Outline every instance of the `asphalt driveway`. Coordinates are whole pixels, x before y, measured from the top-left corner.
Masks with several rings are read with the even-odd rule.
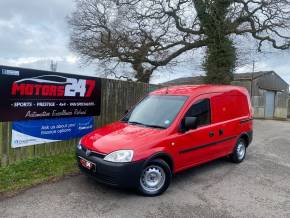
[[[153,198],[141,197],[130,191],[116,189],[98,184],[82,175],[67,178],[55,183],[41,185],[26,191],[14,197],[0,201],[0,217],[167,217],[254,217],[290,217],[290,122],[255,120],[254,140],[248,151],[246,160],[240,165],[233,164],[224,159],[217,160],[202,166],[194,168],[179,174],[175,177],[169,189],[162,196]]]

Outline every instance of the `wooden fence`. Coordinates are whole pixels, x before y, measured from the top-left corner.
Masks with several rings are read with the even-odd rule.
[[[124,112],[136,103],[147,93],[155,89],[159,88],[159,86],[140,83],[114,80],[106,79],[102,79],[102,88],[101,111],[101,115],[95,118],[95,128],[102,126],[116,120],[120,119],[120,118]],[[75,145],[78,143],[79,139],[36,145],[18,148],[11,148],[11,128],[12,122],[0,123],[0,167],[6,166],[10,164],[14,163],[18,161],[41,156],[46,156],[58,154],[65,153],[73,150]]]

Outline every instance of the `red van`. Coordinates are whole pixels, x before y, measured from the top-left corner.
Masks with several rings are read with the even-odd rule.
[[[228,156],[235,163],[239,163],[244,160],[247,148],[252,140],[253,133],[252,112],[250,98],[245,88],[234,86],[227,86],[200,85],[196,86],[176,86],[153,91],[129,111],[121,120],[98,129],[83,137],[76,149],[77,157],[81,171],[104,183],[116,186],[137,188],[142,195],[153,196],[159,195],[167,189],[174,174],[181,171],[221,157]]]

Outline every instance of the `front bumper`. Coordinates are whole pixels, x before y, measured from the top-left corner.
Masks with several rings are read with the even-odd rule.
[[[101,155],[96,155],[92,154],[87,157],[85,151],[81,150],[77,150],[76,153],[77,158],[79,167],[82,172],[90,176],[97,181],[109,185],[122,187],[129,188],[133,188],[138,186],[139,181],[139,177],[144,165],[145,160],[127,163],[116,163],[105,161]],[[97,166],[95,170],[89,170],[83,167],[80,163],[80,157],[93,163]]]

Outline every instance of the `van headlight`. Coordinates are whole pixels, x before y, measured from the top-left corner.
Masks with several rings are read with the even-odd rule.
[[[133,154],[134,154],[133,150],[117,150],[119,151],[115,151],[111,153],[106,156],[105,156],[104,160],[112,162],[118,162],[120,163],[131,162],[133,158]]]
[[[81,143],[82,137],[79,141],[78,145],[77,143],[77,148],[78,150],[82,150],[82,146]]]
[[[82,150],[82,145],[79,143],[77,146],[78,151],[79,150]]]

